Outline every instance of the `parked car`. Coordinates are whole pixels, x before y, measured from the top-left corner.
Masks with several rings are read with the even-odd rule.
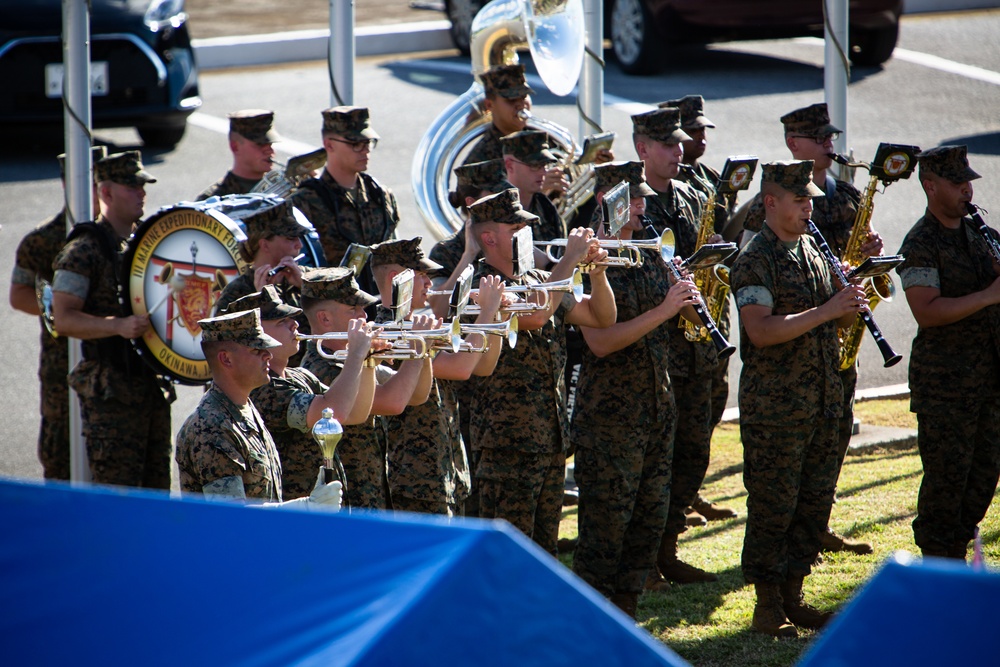
[[[187,117],[201,105],[198,84],[198,74],[187,26],[183,0],[90,0],[92,119],[93,127],[134,127],[146,145],[161,148],[173,148],[185,134]],[[4,83],[4,94],[0,96],[0,125],[61,123],[63,118],[62,91],[63,78],[62,27],[62,0],[3,0],[0,4],[0,78]]]
[[[823,0],[605,0],[605,36],[610,38],[614,54],[623,71],[634,74],[653,73],[661,67],[666,52],[671,45],[823,35]],[[890,58],[897,40],[899,19],[904,0],[849,0],[849,22],[850,60],[857,66],[877,66]],[[485,3],[481,0],[445,0],[445,7],[452,24],[452,36],[456,47],[468,54],[470,21]]]

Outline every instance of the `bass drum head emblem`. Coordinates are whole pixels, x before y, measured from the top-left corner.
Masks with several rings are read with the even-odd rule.
[[[211,206],[191,203],[163,209],[143,223],[130,240],[122,267],[128,272],[125,283],[132,313],[150,316],[151,327],[143,337],[134,342],[145,361],[159,373],[183,384],[205,384],[210,378],[210,371],[201,349],[201,330],[197,321],[211,316],[215,304],[223,288],[247,267],[239,252],[239,243],[246,238],[238,224]]]

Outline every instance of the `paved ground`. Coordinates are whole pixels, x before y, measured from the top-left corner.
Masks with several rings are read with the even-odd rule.
[[[329,27],[329,3],[319,0],[243,0],[239,3],[223,2],[219,0],[187,0],[186,8],[190,16],[189,27],[193,38],[201,38],[269,33],[293,30],[319,29]],[[414,4],[422,8],[411,7],[409,0],[354,0],[357,25],[393,24],[403,22],[435,20],[444,18],[443,3],[423,2]]]

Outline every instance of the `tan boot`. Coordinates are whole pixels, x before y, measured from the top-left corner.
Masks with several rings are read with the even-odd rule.
[[[657,566],[663,577],[669,581],[682,584],[714,582],[718,580],[717,575],[705,571],[679,560],[677,556],[677,536],[663,535],[657,558]]]
[[[860,555],[865,555],[873,553],[873,548],[871,544],[847,539],[837,534],[828,527],[827,530],[820,535],[821,551],[832,552],[848,551]]]
[[[812,629],[822,628],[834,615],[830,612],[821,611],[804,602],[802,588],[804,575],[790,575],[786,582],[780,586],[783,610],[790,621],[797,626]]]
[[[755,585],[757,601],[754,609],[751,629],[757,632],[780,638],[794,638],[798,636],[796,628],[788,622],[782,607],[782,600],[778,584],[763,584],[759,583]]]
[[[712,521],[723,520],[737,517],[739,515],[734,510],[720,506],[706,500],[698,495],[692,505],[693,510],[702,516],[707,520]]]
[[[685,511],[685,525],[689,527],[699,527],[707,525],[707,519],[689,506]]]
[[[656,567],[654,566],[648,573],[644,583],[644,590],[663,593],[664,592],[668,592],[671,588],[670,582],[662,577]]]
[[[611,596],[610,601],[616,606],[633,619],[636,619],[638,597],[638,593],[616,593]]]

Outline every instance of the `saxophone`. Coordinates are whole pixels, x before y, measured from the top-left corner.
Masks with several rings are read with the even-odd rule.
[[[898,180],[909,178],[916,165],[916,156],[920,151],[919,147],[904,145],[881,143],[871,163],[861,162],[856,163],[843,156],[832,153],[828,155],[838,163],[851,168],[862,167],[869,171],[870,179],[861,199],[849,239],[841,260],[851,266],[857,266],[865,259],[860,250],[872,230],[870,222],[873,208],[873,199],[879,182],[886,186]],[[860,315],[849,328],[837,328],[840,341],[840,370],[846,370],[855,364],[866,325]],[[873,310],[880,301],[891,301],[895,293],[894,283],[887,274],[869,279],[865,284],[865,292],[869,302],[869,311]]]
[[[872,175],[860,201],[850,236],[841,260],[854,268],[867,258],[861,253],[861,248],[872,231],[871,218],[873,207],[873,200],[879,180],[878,175]],[[859,315],[849,327],[838,328],[838,337],[840,341],[840,370],[846,370],[855,364],[866,327]],[[895,286],[888,273],[868,279],[865,283],[865,295],[869,302],[869,310],[874,310],[880,301],[890,302],[895,294]]]
[[[720,263],[708,268],[695,271],[692,279],[701,293],[709,314],[713,322],[719,322],[724,310],[728,304],[729,280],[729,270],[724,264]],[[699,229],[695,250],[701,248],[715,232],[715,213],[716,197],[713,186],[705,203],[699,223]],[[680,327],[684,329],[685,340],[693,342],[710,340],[709,328],[691,322],[681,318]]]

